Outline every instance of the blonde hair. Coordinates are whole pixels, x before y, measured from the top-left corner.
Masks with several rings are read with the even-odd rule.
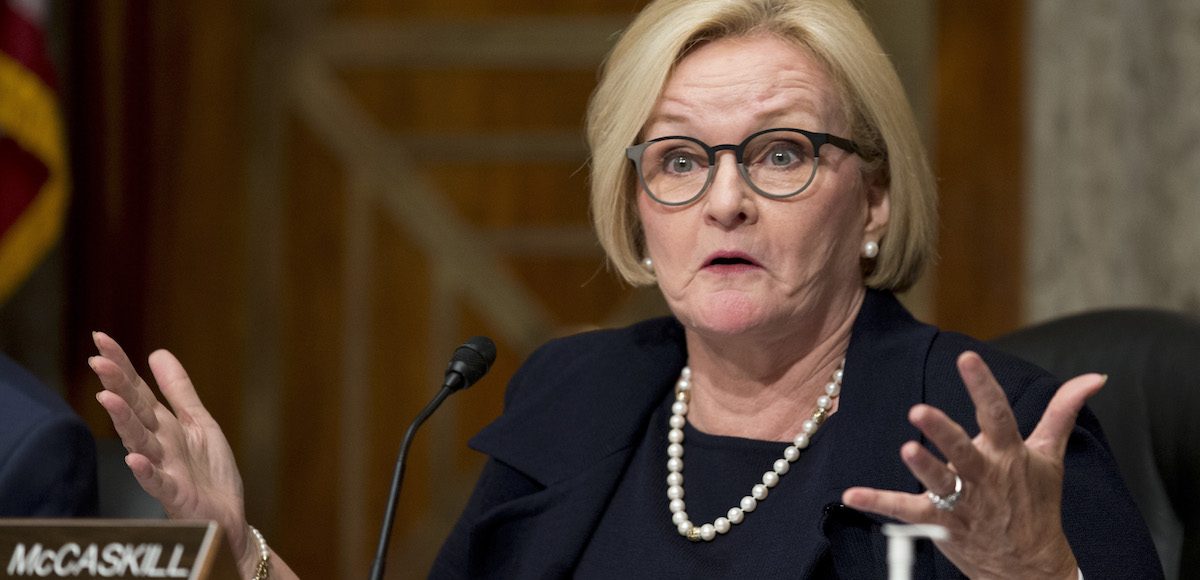
[[[890,218],[877,258],[865,268],[865,282],[868,287],[901,291],[912,285],[931,256],[936,239],[936,188],[913,114],[895,70],[858,10],[846,0],[659,0],[646,7],[624,33],[607,58],[588,110],[587,135],[591,153],[591,212],[597,235],[614,269],[632,285],[653,284],[653,276],[642,267],[643,235],[637,209],[638,182],[624,150],[636,141],[676,63],[694,47],[717,39],[771,33],[809,51],[829,72],[844,105],[851,138],[865,150],[866,171],[876,171],[890,191]]]

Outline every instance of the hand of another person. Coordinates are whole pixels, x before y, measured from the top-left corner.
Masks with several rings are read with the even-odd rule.
[[[185,370],[176,358],[166,350],[158,350],[149,356],[150,368],[171,409],[163,405],[137,373],[122,348],[108,335],[96,331],[92,336],[100,355],[89,358],[89,364],[100,379],[105,389],[97,394],[97,399],[108,413],[128,453],[124,460],[144,490],[162,504],[168,516],[174,519],[200,519],[217,521],[228,536],[228,541],[244,575],[251,576],[261,556],[257,543],[253,541],[245,518],[242,480],[229,445],[221,429],[202,404]]]
[[[950,538],[934,543],[963,573],[972,578],[1077,578],[1078,566],[1062,528],[1061,501],[1065,449],[1077,416],[1085,401],[1102,387],[1106,378],[1097,374],[1082,375],[1063,384],[1052,399],[1030,437],[1023,441],[1005,394],[981,358],[971,351],[959,356],[956,364],[976,408],[980,433],[973,439],[955,422],[938,409],[924,404],[913,406],[908,418],[950,461],[945,463],[913,440],[901,446],[901,458],[925,488],[946,498],[955,492],[956,476],[962,480],[962,492],[950,510],[937,508],[929,496],[857,487],[844,491],[843,502],[850,507],[890,517],[909,523],[936,524],[946,527]]]

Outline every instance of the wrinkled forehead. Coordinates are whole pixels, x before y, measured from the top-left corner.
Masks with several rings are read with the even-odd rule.
[[[844,128],[845,117],[837,85],[823,63],[808,49],[796,42],[773,35],[759,35],[710,40],[689,49],[672,70],[643,128],[643,132],[662,126],[675,127],[694,125],[739,124],[754,126],[780,119],[804,125],[806,129],[828,131]]]

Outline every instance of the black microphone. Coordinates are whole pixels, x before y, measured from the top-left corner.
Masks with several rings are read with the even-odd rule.
[[[405,461],[415,432],[433,413],[450,394],[469,387],[483,377],[489,370],[496,357],[496,348],[492,340],[483,336],[474,336],[456,349],[448,366],[443,384],[438,393],[416,417],[405,433],[396,464],[375,558],[370,575],[371,580],[381,580],[385,569],[387,552],[405,467]]]
[[[477,336],[469,339],[455,350],[447,369],[443,386],[453,392],[467,388],[479,380],[488,372],[496,357],[496,348],[492,340],[483,336]]]

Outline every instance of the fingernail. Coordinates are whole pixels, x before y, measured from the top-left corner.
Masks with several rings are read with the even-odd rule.
[[[1102,374],[1101,377],[1101,385],[1102,385],[1106,384],[1109,378],[1109,374]]]
[[[103,391],[99,392],[98,391],[95,395],[97,402],[102,402],[101,399],[101,394]]]
[[[87,363],[92,370],[94,371],[96,367],[95,366],[95,356],[89,356],[87,360]]]

